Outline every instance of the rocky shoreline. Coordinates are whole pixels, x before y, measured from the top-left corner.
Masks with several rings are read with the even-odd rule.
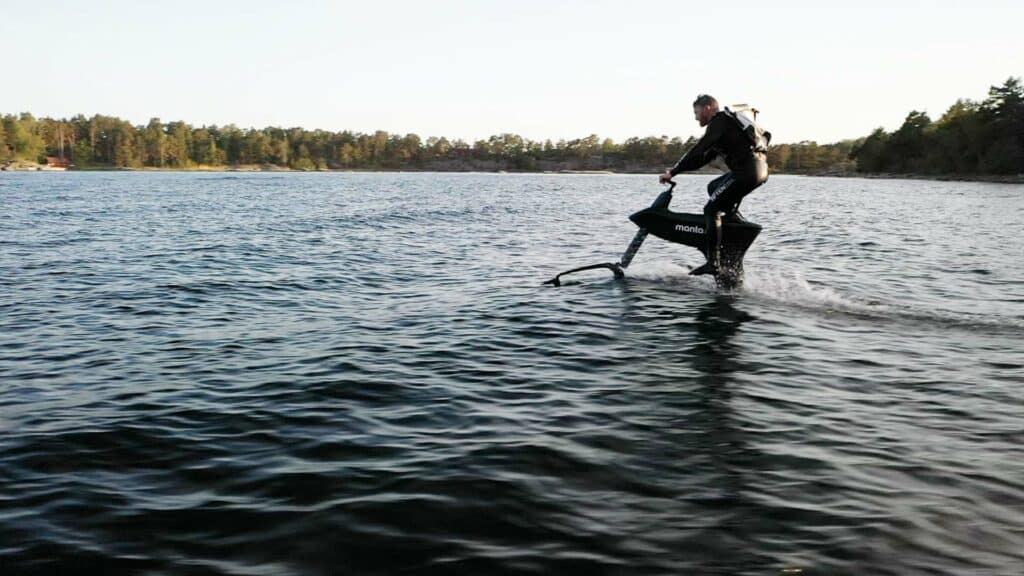
[[[0,163],[0,170],[7,171],[30,171],[53,170],[57,170],[56,168],[48,167],[46,165],[35,162],[22,160],[14,160]]]
[[[559,174],[658,174],[662,169],[653,167],[647,170],[630,170],[624,171],[606,170],[489,170],[466,167],[456,170],[434,167],[423,169],[400,168],[375,170],[369,169],[296,169],[269,164],[252,164],[248,165],[202,165],[185,168],[167,168],[147,167],[135,168],[108,166],[70,167],[70,171],[164,171],[187,172],[384,172],[489,172],[497,174],[514,173]],[[809,177],[823,177],[947,181],[977,182],[1015,184],[1024,184],[1024,174],[1010,175],[945,174],[940,175],[886,173],[831,172],[813,173],[798,173],[774,172],[773,175],[793,175]],[[64,171],[64,168],[56,168],[35,162],[22,160],[15,160],[0,164],[0,171]],[[717,174],[718,170],[700,170],[694,174]]]

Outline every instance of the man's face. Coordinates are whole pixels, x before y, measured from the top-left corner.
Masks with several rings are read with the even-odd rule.
[[[701,127],[706,127],[713,115],[710,105],[694,105],[693,107],[695,120],[697,120]]]

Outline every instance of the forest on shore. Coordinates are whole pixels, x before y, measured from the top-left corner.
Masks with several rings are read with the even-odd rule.
[[[674,163],[697,139],[662,136],[634,137],[619,143],[593,134],[580,139],[539,142],[508,133],[470,142],[410,134],[368,133],[297,128],[240,128],[234,125],[194,127],[184,121],[162,122],[158,117],[141,126],[113,116],[78,116],[68,119],[36,118],[30,113],[0,115],[0,167],[18,161],[46,163],[48,159],[65,159],[76,169],[197,169],[247,166],[261,169],[326,170],[547,171],[574,170],[603,170],[619,172],[657,172]],[[1024,89],[1019,78],[1010,78],[1000,86],[992,86],[983,102],[959,99],[935,122],[923,111],[910,111],[901,127],[890,133],[880,127],[865,137],[826,144],[809,141],[771,145],[767,158],[772,172],[803,174],[894,174],[970,177],[1024,174]]]

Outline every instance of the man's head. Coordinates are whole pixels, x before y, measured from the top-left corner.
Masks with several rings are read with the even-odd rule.
[[[693,103],[694,117],[699,123],[701,127],[707,126],[711,119],[719,110],[719,106],[717,101],[714,97],[704,94],[700,94]]]

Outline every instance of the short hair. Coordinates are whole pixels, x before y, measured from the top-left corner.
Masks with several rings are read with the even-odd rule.
[[[702,94],[697,97],[693,103],[693,106],[707,106],[709,105],[713,108],[718,108],[718,101],[713,97],[706,94]]]

